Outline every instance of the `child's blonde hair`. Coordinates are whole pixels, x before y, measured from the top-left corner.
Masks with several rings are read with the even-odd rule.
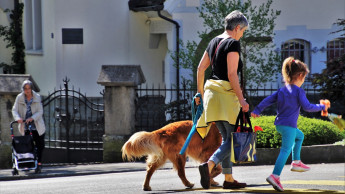
[[[289,57],[284,60],[282,70],[282,74],[285,82],[289,84],[290,84],[295,80],[302,74],[304,76],[306,76],[309,72],[308,66],[306,64],[299,60],[293,58],[295,57]]]

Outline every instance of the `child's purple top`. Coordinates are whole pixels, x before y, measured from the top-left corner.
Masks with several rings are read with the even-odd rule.
[[[267,107],[277,102],[277,116],[275,120],[275,125],[283,125],[292,127],[297,128],[297,122],[299,115],[301,106],[306,112],[317,112],[325,109],[325,106],[321,104],[311,104],[306,97],[305,91],[301,88],[295,85],[286,85],[285,87],[278,89],[278,91],[267,97],[254,109],[253,113],[258,115]]]

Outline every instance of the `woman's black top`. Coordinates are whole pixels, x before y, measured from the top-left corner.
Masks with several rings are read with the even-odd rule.
[[[209,57],[212,62],[211,67],[212,65],[212,73],[209,79],[229,81],[228,77],[227,60],[227,54],[230,52],[238,52],[240,56],[238,64],[238,68],[237,72],[240,73],[243,66],[243,64],[241,60],[241,51],[240,42],[232,38],[228,38],[222,42],[218,49],[216,54],[215,55],[215,51],[218,45],[222,40],[224,38],[216,37],[210,41],[206,50],[208,53]],[[212,60],[213,57],[213,62]]]

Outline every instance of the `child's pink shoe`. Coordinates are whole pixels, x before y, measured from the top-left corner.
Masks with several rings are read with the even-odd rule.
[[[297,163],[292,162],[291,165],[290,171],[291,169],[291,171],[300,172],[305,172],[310,170],[310,167],[309,167],[300,161],[300,162],[296,164]]]
[[[280,182],[280,178],[279,177],[277,178],[273,175],[271,174],[267,179],[266,177],[266,181],[273,186],[273,188],[277,191],[283,192],[284,190]]]

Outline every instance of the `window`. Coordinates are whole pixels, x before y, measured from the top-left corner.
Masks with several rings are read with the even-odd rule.
[[[327,61],[329,61],[333,59],[336,59],[345,54],[345,39],[343,39],[337,38],[339,39],[334,39],[328,42],[327,45]]]
[[[281,51],[282,61],[286,58],[292,56],[296,59],[298,59],[307,64],[309,69],[311,68],[311,63],[310,56],[311,58],[310,49],[310,43],[307,41],[300,39],[294,39],[284,42],[281,46]]]
[[[25,25],[24,23],[25,29],[25,42],[26,52],[29,54],[42,54],[42,25],[41,4],[41,0],[25,0],[24,3],[24,13],[25,13],[24,17]]]

